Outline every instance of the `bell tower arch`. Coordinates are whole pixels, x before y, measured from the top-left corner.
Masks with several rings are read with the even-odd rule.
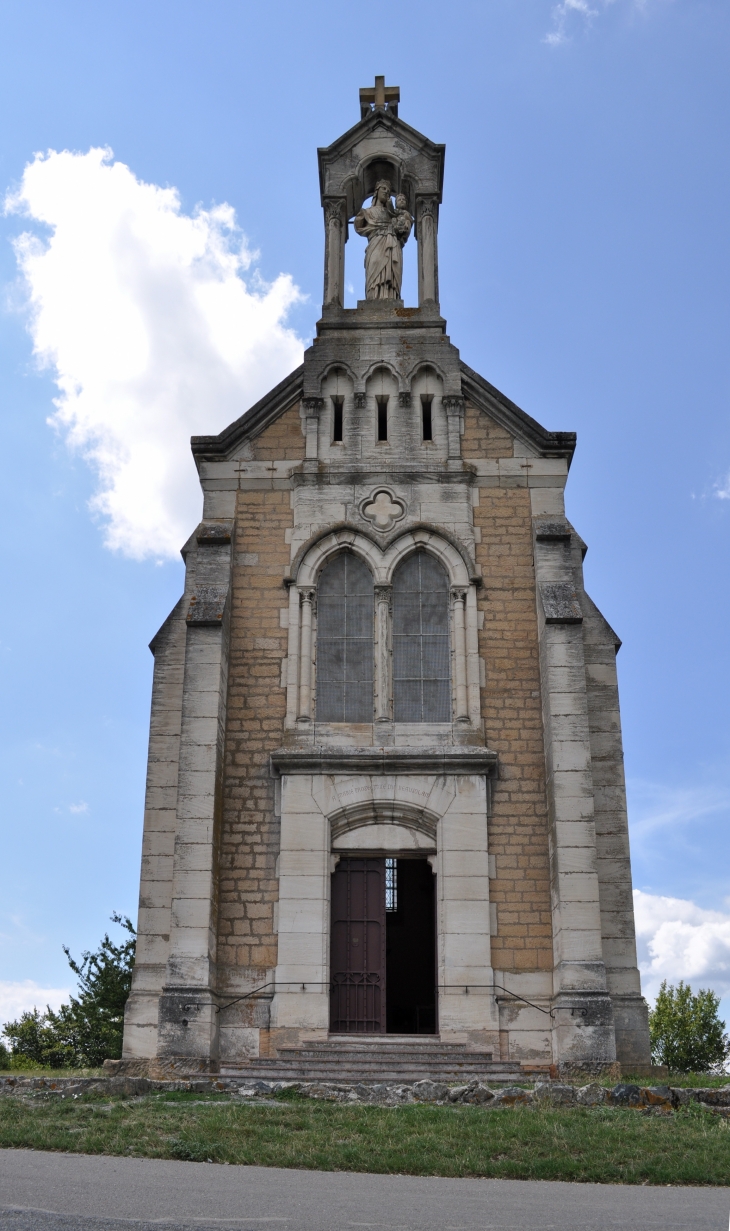
[[[419,306],[438,303],[438,212],[442,198],[445,146],[434,142],[398,118],[399,88],[385,86],[384,77],[376,77],[374,89],[360,89],[361,121],[330,146],[318,149],[321,200],[324,213],[325,233],[324,285],[323,306],[343,307],[345,254],[349,225],[381,183],[387,182],[393,196],[404,195],[406,209],[415,219],[415,236],[418,247],[418,286]]]

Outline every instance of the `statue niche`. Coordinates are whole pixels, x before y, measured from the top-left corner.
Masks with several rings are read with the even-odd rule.
[[[397,195],[395,207],[392,202],[392,187],[388,180],[380,180],[375,186],[370,207],[361,209],[354,219],[354,230],[368,240],[364,261],[367,300],[397,300],[401,298],[403,267],[403,248],[409,237],[413,224],[413,219],[407,208],[406,197],[402,194]]]

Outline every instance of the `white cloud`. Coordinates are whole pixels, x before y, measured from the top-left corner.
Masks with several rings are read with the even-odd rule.
[[[683,788],[637,779],[628,779],[627,784],[632,845],[634,849],[651,853],[655,839],[660,831],[673,830],[678,833],[686,826],[691,825],[696,835],[698,823],[730,811],[730,788],[723,782],[713,785]]]
[[[0,981],[0,1029],[7,1022],[16,1020],[24,1011],[31,1011],[36,1007],[43,1012],[48,1004],[56,1012],[63,1003],[68,1002],[70,991],[66,988],[45,988],[29,979],[21,982]]]
[[[589,22],[598,15],[598,11],[590,7],[586,0],[563,0],[552,9],[553,29],[544,37],[544,42],[552,46],[558,46],[569,41],[568,29],[570,18],[576,15]]]
[[[80,801],[78,804],[69,804],[69,812],[73,814],[81,814],[88,813],[89,809],[89,804],[85,801]]]
[[[694,991],[701,987],[709,987],[721,996],[730,991],[730,914],[701,908],[692,901],[646,893],[635,889],[634,899],[639,965],[642,975],[642,990],[649,1000],[654,1000],[663,979],[675,984],[681,979],[691,983]]]
[[[14,244],[28,299],[28,325],[39,362],[53,370],[59,393],[51,421],[94,467],[99,479],[91,509],[104,519],[106,545],[136,559],[174,557],[200,517],[201,494],[189,447],[189,435],[219,432],[301,362],[303,343],[286,324],[288,309],[302,297],[288,274],[266,285],[253,269],[254,258],[228,204],[183,214],[177,190],[142,182],[107,149],[92,148],[87,154],[51,151],[26,166],[19,189],[8,196],[5,207],[51,229],[41,237],[25,231]]]
[[[592,7],[587,0],[561,0],[552,7],[552,28],[544,37],[543,41],[550,46],[558,47],[571,41],[571,33],[576,27],[585,29],[617,0],[597,0],[599,8]],[[646,11],[653,0],[629,0],[623,7],[633,14]]]

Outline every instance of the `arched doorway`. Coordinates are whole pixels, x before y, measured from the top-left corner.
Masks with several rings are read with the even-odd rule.
[[[435,1034],[437,1027],[435,877],[426,856],[351,856],[341,857],[332,875],[331,907],[330,1026],[331,1033]]]

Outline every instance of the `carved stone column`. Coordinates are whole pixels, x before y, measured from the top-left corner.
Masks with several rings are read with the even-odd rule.
[[[466,676],[466,627],[465,610],[467,598],[467,589],[460,587],[454,587],[451,592],[452,602],[454,641],[454,663],[456,706],[455,722],[469,722]]]
[[[345,198],[327,198],[324,202],[325,236],[325,255],[323,304],[343,306],[344,300],[344,278],[345,264],[344,247],[347,237],[347,223],[346,202]]]
[[[307,460],[316,460],[318,456],[318,431],[319,417],[324,405],[324,399],[320,397],[304,397],[302,402],[306,429],[306,438],[305,455]]]
[[[312,587],[300,590],[300,605],[301,609],[300,622],[300,646],[299,707],[298,722],[311,722],[312,714],[312,638],[313,610],[315,591]]]
[[[423,196],[416,199],[416,229],[418,248],[418,283],[419,307],[428,302],[439,303],[437,234],[438,228],[438,201],[436,196]]]
[[[464,398],[459,396],[444,396],[441,402],[447,416],[448,444],[448,456],[450,461],[461,458],[461,427],[464,410]]]
[[[376,608],[376,649],[375,672],[375,705],[377,722],[390,722],[391,707],[390,702],[390,652],[389,635],[390,619],[392,608],[392,585],[375,585],[374,589]]]

